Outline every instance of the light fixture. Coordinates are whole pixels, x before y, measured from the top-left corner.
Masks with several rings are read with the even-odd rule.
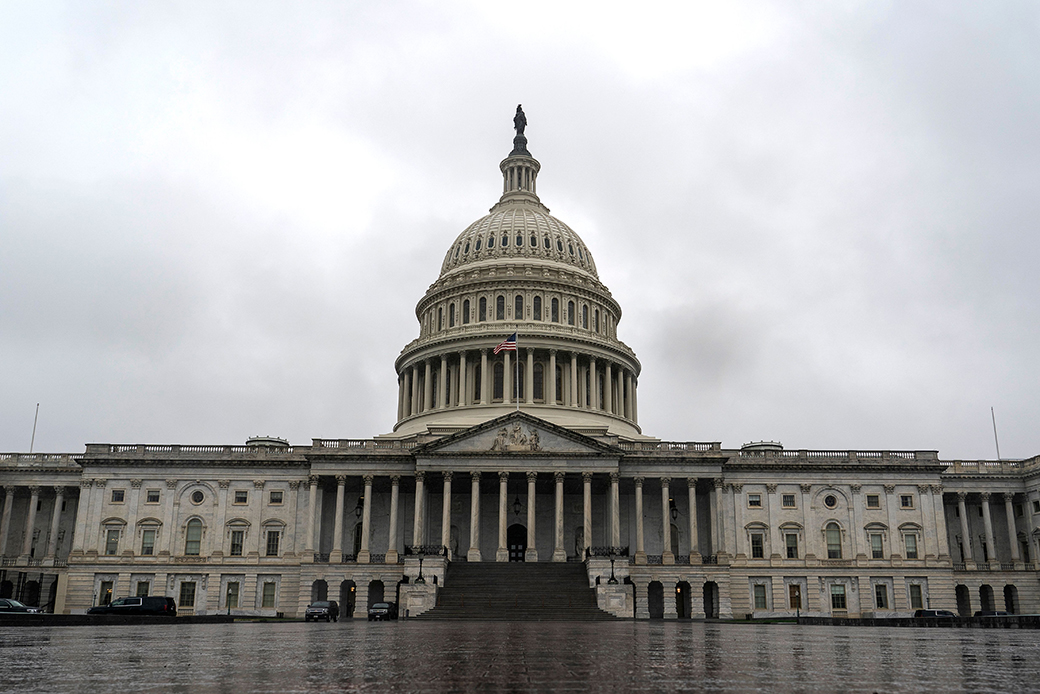
[[[360,519],[362,515],[364,507],[363,500],[364,502],[364,496],[359,496],[356,506],[354,510],[356,517]]]
[[[679,513],[676,505],[675,504],[674,499],[669,499],[670,511],[672,521],[677,520]]]
[[[519,495],[517,495],[513,503],[513,508],[516,516],[520,515],[522,508],[522,504],[520,500]]]

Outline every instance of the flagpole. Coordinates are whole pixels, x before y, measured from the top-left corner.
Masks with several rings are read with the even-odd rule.
[[[514,381],[514,394],[516,402],[516,411],[519,412],[519,395],[518,397],[519,389],[519,350],[517,346],[515,357],[515,372],[516,370]],[[518,346],[518,332],[517,334],[517,344]]]

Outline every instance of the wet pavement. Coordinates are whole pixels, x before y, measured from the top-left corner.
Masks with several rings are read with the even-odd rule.
[[[412,692],[467,691],[679,691],[904,692],[937,691],[999,692],[1036,690],[1040,686],[1039,631],[1027,630],[876,628],[675,622],[563,623],[398,622],[378,623],[343,621],[334,624],[283,622],[202,625],[0,628],[0,692],[329,692],[333,691]]]

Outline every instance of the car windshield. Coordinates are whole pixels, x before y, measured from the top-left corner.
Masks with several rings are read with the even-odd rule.
[[[385,603],[375,603],[373,606],[374,609],[389,609],[389,604]]]
[[[316,607],[321,608],[326,607],[330,607],[330,603],[326,601],[317,601],[319,602],[312,603],[311,607]]]
[[[7,601],[11,606],[18,607],[25,607],[26,605],[17,600],[13,599],[7,599]]]

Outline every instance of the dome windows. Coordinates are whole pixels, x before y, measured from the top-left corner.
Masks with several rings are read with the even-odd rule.
[[[575,325],[575,305],[573,301],[568,301],[567,308],[567,321],[568,325],[573,326]]]
[[[548,236],[543,239],[543,243],[545,250],[551,250],[551,242]]]
[[[523,246],[523,238],[521,234],[519,233],[518,232],[515,238],[515,245],[519,248]]]
[[[532,248],[537,248],[537,237],[533,234],[531,234],[529,238],[530,246]]]
[[[505,296],[499,295],[496,299],[496,320],[501,321],[505,320]]]
[[[562,241],[558,238],[557,237],[556,243],[558,252],[562,253],[563,251],[563,246]]]
[[[551,320],[554,324],[559,322],[559,300],[556,298],[552,298],[551,303]]]
[[[570,255],[574,257],[575,253],[574,248],[572,244],[568,243],[568,247]]]
[[[470,243],[467,241],[464,247],[463,254],[468,254],[470,249]],[[479,246],[478,249],[479,251]]]
[[[583,304],[582,309],[582,323],[581,327],[584,329],[588,329],[588,306]]]
[[[475,242],[475,251],[480,251],[481,247],[482,239],[478,237]]]
[[[593,328],[595,332],[600,332],[600,313],[597,308],[594,312],[593,324]]]
[[[508,246],[509,239],[507,234],[505,233],[504,232],[501,236],[501,245],[503,248]]]
[[[490,249],[494,248],[495,242],[495,238],[493,235],[489,235],[487,242],[487,246],[489,250]]]
[[[482,296],[479,300],[478,309],[478,321],[483,322],[487,320],[487,298]]]
[[[515,321],[523,320],[524,314],[524,299],[522,295],[516,294],[514,302],[514,313],[513,315]]]
[[[470,323],[470,299],[463,300],[462,317],[462,322],[464,325]]]
[[[533,299],[533,320],[538,321],[542,321],[542,300],[541,296],[535,296]]]
[[[454,302],[448,306],[449,308],[448,327],[451,328],[455,327],[456,309]]]

